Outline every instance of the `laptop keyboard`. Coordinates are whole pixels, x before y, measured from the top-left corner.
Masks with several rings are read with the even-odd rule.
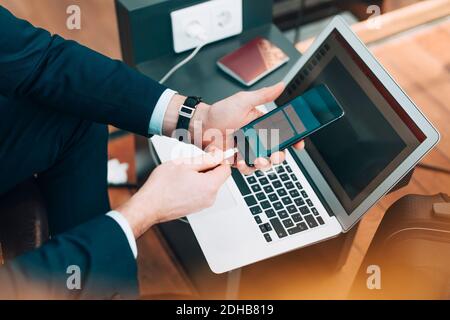
[[[326,224],[316,208],[296,176],[287,162],[285,160],[282,164],[274,166],[270,171],[263,172],[258,170],[250,176],[243,176],[237,169],[233,169],[232,175],[250,211],[264,238],[267,242],[271,242],[274,236],[280,239]]]

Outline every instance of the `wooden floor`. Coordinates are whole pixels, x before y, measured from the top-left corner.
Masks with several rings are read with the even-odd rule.
[[[243,274],[248,286],[245,292],[244,298],[303,298],[314,299],[319,298],[344,299],[374,234],[387,208],[404,194],[435,194],[441,192],[450,193],[450,175],[439,173],[417,168],[408,186],[385,197],[365,215],[361,222],[346,265],[338,272],[334,273],[326,270],[316,256],[309,254],[306,258],[300,253],[290,253],[262,264],[257,264],[245,269]],[[370,49],[441,133],[441,143],[421,162],[450,169],[450,18],[408,31],[404,34],[371,46]],[[282,279],[269,276],[274,273],[284,275]],[[276,280],[277,286],[271,286]]]
[[[309,250],[307,254],[297,251],[243,269],[244,276],[242,298],[284,298],[288,299],[305,298],[326,298],[341,299],[345,298],[354,276],[386,209],[397,199],[406,193],[433,194],[440,192],[450,193],[450,176],[435,172],[417,168],[409,185],[402,189],[387,196],[368,212],[362,220],[346,264],[339,272],[332,272],[323,267],[320,259]],[[450,168],[450,19],[428,24],[371,46],[371,50],[426,115],[437,127],[443,136],[439,146],[424,159],[423,163]],[[4,5],[18,15],[48,29],[80,42],[111,57],[120,58],[120,52],[113,4],[112,0],[0,0],[0,5]],[[149,231],[139,242],[140,258],[139,262],[143,294],[175,293],[184,294],[190,293],[190,288],[184,276],[173,262],[173,259],[155,232]],[[117,157],[121,160],[132,163],[134,151],[131,137],[127,136],[114,141],[110,146],[110,157]],[[79,4],[82,9],[82,31],[70,31],[65,28],[65,9],[70,4]],[[127,191],[110,190],[113,207],[126,200],[131,194]],[[132,176],[134,168],[130,172]]]

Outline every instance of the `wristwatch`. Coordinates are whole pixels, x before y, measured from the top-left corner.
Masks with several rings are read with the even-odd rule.
[[[180,141],[186,140],[186,136],[189,128],[190,121],[193,116],[198,105],[202,102],[202,98],[194,96],[189,96],[181,106],[178,112],[179,116],[176,128],[177,130],[184,129],[179,131],[183,131],[181,135],[177,134],[179,142]]]

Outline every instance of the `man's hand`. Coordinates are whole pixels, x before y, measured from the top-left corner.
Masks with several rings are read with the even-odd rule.
[[[263,115],[256,107],[262,105],[272,102],[284,91],[285,86],[282,82],[273,86],[260,89],[255,91],[241,92],[227,98],[207,107],[207,111],[202,110],[199,114],[199,118],[202,119],[204,133],[211,129],[218,129],[225,138],[225,141],[217,141],[217,137],[214,135],[216,141],[212,141],[207,135],[203,137],[204,146],[212,144],[218,146],[223,145],[225,150],[234,147],[234,143],[233,136],[229,134],[226,130],[236,130],[240,128]],[[237,163],[237,167],[243,174],[250,174],[253,170],[258,169],[264,170],[271,167],[272,164],[277,164],[283,162],[285,158],[284,152],[276,152],[270,156],[270,161],[264,158],[258,158],[255,162],[255,168],[251,168],[247,166],[244,160],[240,159]],[[300,149],[304,148],[304,142],[302,141],[294,145],[295,148]]]
[[[219,190],[231,173],[230,166],[222,163],[223,155],[219,149],[214,152],[193,158],[177,160],[165,163],[159,166],[154,170],[145,184],[129,201],[117,209],[128,221],[136,238],[143,234],[148,228],[157,223],[173,220],[189,214],[194,213],[213,205]]]
[[[199,104],[193,117],[190,122],[190,130],[191,139],[200,147],[207,150],[207,148],[212,146],[220,148],[224,151],[234,147],[233,132],[239,129],[250,122],[260,117],[263,114],[255,107],[272,102],[282,93],[285,87],[284,83],[279,83],[273,86],[260,89],[255,91],[239,92],[231,96],[212,105],[204,103]],[[171,136],[176,127],[176,123],[178,118],[178,110],[187,97],[175,94],[166,112],[164,120],[163,131],[164,135]],[[265,170],[271,167],[271,165],[281,163],[285,158],[284,152],[277,152],[271,155],[270,159],[261,158],[255,159],[254,168],[248,167],[243,159],[238,159],[236,166],[243,174],[249,174],[258,169]],[[298,149],[302,149],[305,146],[302,140],[293,146]]]

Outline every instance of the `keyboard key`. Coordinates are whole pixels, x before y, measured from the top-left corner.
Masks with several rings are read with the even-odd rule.
[[[294,225],[294,224],[291,219],[286,219],[282,221],[284,226],[287,228],[293,227]]]
[[[293,181],[297,181],[298,179],[295,174],[291,174],[290,176]]]
[[[269,197],[268,195],[270,201],[273,202],[277,201],[279,200],[278,196],[274,193],[270,194],[269,193]]]
[[[308,228],[307,224],[304,222],[299,223],[301,224],[297,224],[298,227],[302,229],[302,231],[307,230]]]
[[[232,168],[232,176],[234,180],[242,195],[245,196],[251,193],[251,192],[246,182],[246,181],[238,169]]]
[[[279,188],[282,187],[282,183],[278,180],[273,181],[272,183],[275,188]]]
[[[268,194],[269,193],[271,193],[275,190],[271,187],[273,186],[268,185],[270,186],[265,186],[263,187],[264,191]]]
[[[319,213],[317,209],[313,207],[312,209],[311,207],[311,209],[314,214],[315,215],[317,215],[315,216],[319,215]]]
[[[305,191],[301,191],[301,193],[304,198],[308,198],[308,196],[306,192]]]
[[[304,215],[309,213],[310,211],[308,207],[307,206],[303,206],[299,208],[301,213]]]
[[[253,184],[257,182],[256,178],[253,176],[249,176],[248,178],[247,176],[247,181],[249,184]]]
[[[309,207],[312,207],[313,205],[312,201],[310,199],[306,199],[306,203],[307,203]]]
[[[257,202],[254,196],[250,195],[251,196],[244,197],[244,199],[246,202],[248,206],[252,206],[256,204]]]
[[[260,179],[259,177],[259,181],[263,186],[269,184],[269,180],[265,177],[261,177]]]
[[[264,233],[269,231],[271,230],[268,230],[266,225],[268,224],[262,224],[260,225],[259,226],[259,227],[262,233]]]
[[[274,210],[272,209],[268,209],[264,211],[266,212],[265,213],[268,218],[271,218],[275,216],[276,214]]]
[[[277,211],[283,209],[284,207],[280,201],[273,203],[273,206]]]
[[[285,166],[285,167],[287,171],[287,172],[291,173],[292,171],[291,167],[288,165]]]
[[[265,175],[261,170],[256,170],[254,174],[256,175],[254,176],[261,177]]]
[[[255,184],[251,186],[251,188],[255,193],[260,191],[263,189],[259,186],[261,185]]]
[[[286,197],[282,198],[282,200],[283,204],[288,205],[292,204],[293,203],[291,198],[289,197]]]
[[[287,191],[284,189],[277,189],[277,192],[280,197],[286,196],[287,195]]]
[[[265,233],[264,235],[265,239],[267,242],[271,242],[272,240],[272,239],[268,233]]]
[[[289,176],[285,173],[283,174],[281,174],[280,177],[282,181],[288,181],[289,180]]]
[[[289,193],[291,197],[295,198],[300,196],[299,192],[296,190],[290,190]]]
[[[310,228],[313,228],[319,225],[317,223],[316,221],[312,215],[307,215],[305,216],[304,217],[304,218],[306,222]]]
[[[299,224],[296,227],[288,229],[288,233],[291,235],[299,232],[304,231],[308,229],[307,225],[303,222]]]
[[[261,192],[256,194],[256,198],[261,201],[262,200],[266,199],[267,198],[265,194],[266,193]]]
[[[282,211],[278,211],[278,216],[282,219],[288,218],[289,216],[289,215],[286,210],[280,210]]]
[[[296,213],[292,215],[291,218],[292,218],[294,222],[299,222],[303,220],[302,216],[298,213]]]
[[[320,217],[316,217],[316,218],[320,225],[323,225],[325,223],[323,219],[321,218],[323,217],[318,216]]]
[[[259,206],[253,206],[255,207],[251,207],[250,210],[253,215],[259,214],[263,211],[262,210]]]
[[[298,212],[297,208],[293,205],[289,205],[291,206],[287,206],[287,209],[291,215],[292,214]]]
[[[295,187],[293,183],[289,181],[290,182],[286,182],[285,185],[286,188],[289,189],[295,188]]]
[[[275,171],[280,174],[284,172],[285,172],[285,170],[283,166],[279,166],[275,168]]]
[[[279,238],[282,238],[287,236],[287,234],[281,223],[279,219],[275,218],[274,218],[270,220],[271,225],[272,223],[273,228],[277,234]]]
[[[254,218],[256,222],[256,223],[261,224],[262,222],[261,218],[259,217],[261,216],[254,216]]]
[[[260,204],[264,210],[265,209],[271,208],[271,205],[269,201],[265,200],[266,201],[262,201]]]
[[[301,206],[305,204],[304,200],[301,198],[296,198],[298,199],[294,199],[295,204],[300,207]]]
[[[301,182],[296,182],[295,184],[296,186],[299,190],[303,188],[301,184],[299,183]]]
[[[273,172],[268,174],[268,178],[271,180],[276,180],[277,179],[277,175]]]

